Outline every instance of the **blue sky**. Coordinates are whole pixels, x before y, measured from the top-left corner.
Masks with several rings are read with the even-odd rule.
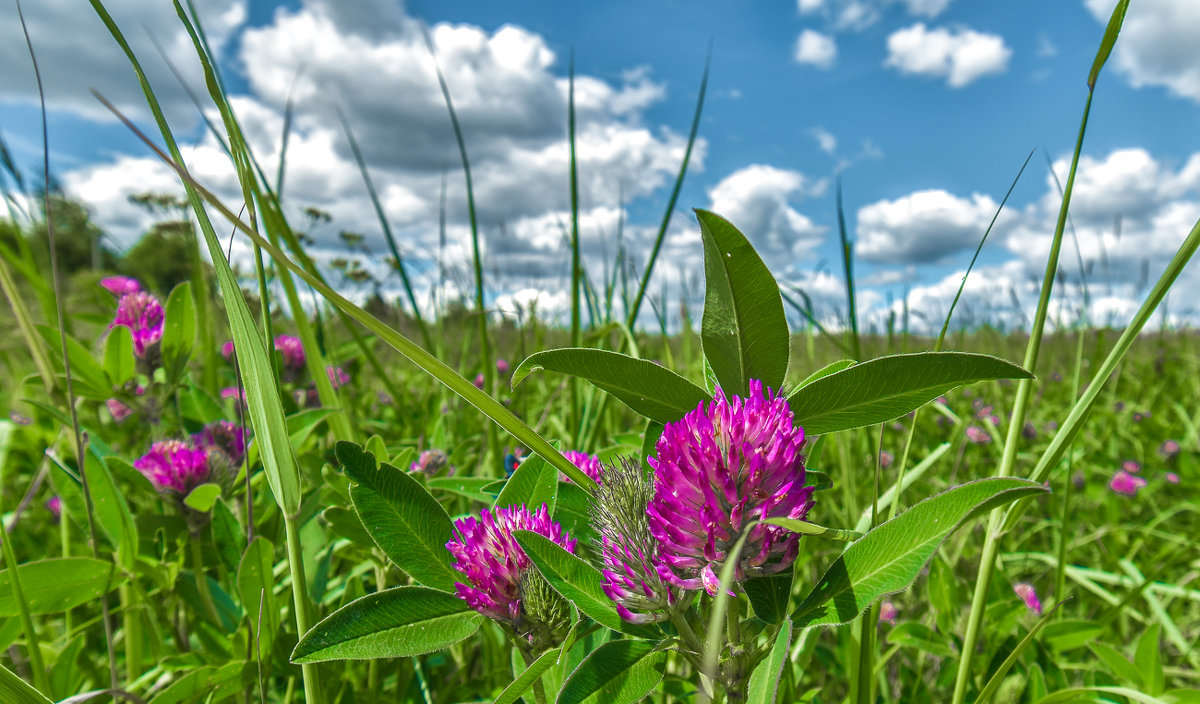
[[[569,53],[575,51],[579,112],[584,246],[590,273],[600,279],[613,261],[619,224],[633,262],[643,263],[686,138],[707,48],[712,44],[712,69],[697,149],[653,289],[674,303],[681,294],[699,303],[702,254],[690,207],[714,208],[742,227],[779,278],[809,293],[826,323],[837,326],[843,314],[833,183],[841,175],[848,229],[855,242],[863,324],[879,326],[906,295],[911,308],[939,321],[975,245],[1029,150],[1037,149],[969,284],[959,322],[1017,324],[1034,302],[1058,205],[1047,158],[1063,178],[1086,96],[1086,77],[1110,10],[1109,0],[997,3],[962,0],[800,0],[790,3],[644,1],[606,3],[337,0],[207,0],[198,4],[258,155],[274,171],[284,104],[293,85],[298,106],[284,198],[297,224],[305,205],[327,210],[335,221],[312,231],[323,259],[343,256],[338,230],[364,232],[373,253],[362,265],[385,276],[382,240],[335,114],[343,108],[362,143],[389,217],[416,269],[423,300],[459,294],[467,285],[466,212],[453,140],[420,28],[428,26],[463,122],[475,172],[495,309],[562,310],[567,272],[560,225],[567,217],[565,88]],[[1200,214],[1200,4],[1187,0],[1133,0],[1121,41],[1097,89],[1072,216],[1081,252],[1064,251],[1063,315],[1076,314],[1080,257],[1092,286],[1093,319],[1122,324],[1140,301],[1145,269],[1155,278]],[[93,85],[144,122],[147,116],[127,65],[97,20],[76,0],[44,0],[26,9],[49,90],[54,171],[72,194],[84,199],[118,246],[128,246],[148,224],[147,216],[127,203],[128,194],[179,187],[86,93]],[[238,192],[219,150],[147,37],[152,33],[197,91],[203,84],[168,3],[117,0],[108,6],[142,58],[199,175],[232,200]],[[40,157],[32,77],[11,4],[0,11],[0,130],[19,161],[30,170]],[[1169,310],[1181,320],[1193,318],[1200,277],[1188,271]],[[448,185],[448,246],[438,254],[437,208],[443,175]]]

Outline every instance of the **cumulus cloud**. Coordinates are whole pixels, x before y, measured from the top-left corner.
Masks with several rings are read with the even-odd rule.
[[[797,40],[794,53],[794,58],[798,63],[811,65],[823,69],[830,69],[836,60],[837,53],[836,44],[832,36],[823,34],[810,29],[805,29],[800,35]]]
[[[900,0],[907,8],[909,14],[931,18],[938,16],[948,7],[952,0]]]
[[[822,194],[826,186],[824,181],[813,181],[799,172],[756,163],[729,175],[709,191],[711,209],[735,223],[751,242],[765,261],[774,262],[773,270],[784,271],[784,266],[778,265],[805,253],[818,243],[826,230],[792,207],[791,200]]]
[[[832,133],[822,127],[815,127],[810,130],[810,133],[817,142],[819,149],[830,156],[834,155],[837,149],[837,139]]]
[[[1012,52],[999,35],[982,33],[969,29],[927,28],[923,22],[889,34],[887,42],[889,54],[884,66],[895,68],[903,74],[945,78],[950,87],[961,88],[987,75],[1004,72]]]
[[[42,0],[22,5],[36,53],[49,109],[69,111],[92,119],[113,120],[112,116],[88,91],[93,87],[124,111],[140,116],[148,115],[142,91],[128,60],[97,15],[86,5],[70,0]],[[193,45],[170,3],[135,0],[114,0],[104,3],[141,62],[160,101],[177,127],[188,127],[195,119],[193,105],[159,56],[155,41],[192,86],[202,86],[202,73]],[[24,36],[14,3],[0,4],[0,66],[0,101],[36,103],[37,88]],[[197,3],[201,21],[214,51],[220,54],[246,17],[246,0],[214,0]]]
[[[1125,17],[1115,51],[1115,63],[1119,71],[1125,75],[1135,87],[1150,86],[1163,86],[1176,95],[1200,102],[1200,64],[1196,58],[1196,37],[1200,35],[1200,4],[1189,0],[1144,0],[1131,4]],[[1112,11],[1112,3],[1105,0],[1085,0],[1086,6],[1100,23],[1107,24]]]
[[[863,207],[857,213],[858,242],[855,250],[859,256],[870,261],[897,263],[932,263],[976,246],[998,206],[989,196],[976,194],[964,199],[941,189],[918,191],[893,200],[882,200]]]

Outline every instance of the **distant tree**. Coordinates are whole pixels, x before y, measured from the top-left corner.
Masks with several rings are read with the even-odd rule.
[[[183,281],[189,280],[193,273],[193,262],[196,256],[194,231],[191,223],[186,217],[188,202],[181,197],[167,193],[146,192],[129,196],[130,202],[140,206],[159,219],[125,254],[120,264],[121,273],[138,279],[152,289],[166,293]]]

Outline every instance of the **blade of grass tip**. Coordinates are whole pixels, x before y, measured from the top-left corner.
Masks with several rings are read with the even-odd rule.
[[[859,335],[856,310],[852,244],[849,239],[845,221],[842,193],[842,180],[839,172],[836,183],[836,206],[840,244],[845,276],[848,308],[848,324],[854,359],[862,361],[861,341]]]
[[[805,320],[817,330],[819,334],[836,346],[843,355],[851,356],[851,351],[844,341],[831,334],[813,315],[811,311],[811,301],[806,293],[793,286],[793,291],[804,298],[808,304],[808,307],[802,306],[791,297],[787,292],[780,288],[780,293],[785,302],[789,303]]]
[[[83,471],[86,445],[79,421],[70,360],[67,350],[67,329],[64,310],[64,299],[58,261],[52,210],[50,206],[50,181],[48,125],[43,86],[36,54],[28,30],[20,0],[16,0],[18,15],[38,87],[42,135],[43,169],[43,179],[47,187],[42,190],[51,270],[51,279],[54,292],[57,324],[60,341],[60,352],[64,368],[66,392],[82,491],[84,496],[89,534],[89,543],[93,558],[99,559],[99,544],[94,506],[87,474]],[[108,597],[107,590],[100,597],[108,660],[110,685],[111,689],[116,690],[119,684],[113,627]]]
[[[469,159],[463,134],[446,80],[440,67],[432,37],[423,25],[424,38],[433,61],[435,71],[451,122],[464,173],[472,243],[473,269],[475,280],[475,301],[478,314],[478,330],[485,388],[489,393],[495,390],[495,370],[492,357],[487,326],[487,313],[484,297],[484,282],[480,239]],[[499,446],[494,427],[490,424],[485,424],[486,441],[489,455],[486,465],[493,475],[498,474]]]
[[[1078,265],[1082,295],[1082,314],[1078,322],[1081,329],[1087,329],[1089,320],[1090,300],[1086,271],[1077,232],[1068,213],[1067,223],[1071,234]],[[1057,174],[1053,168],[1053,163],[1047,151],[1043,150],[1043,154],[1047,162],[1048,170],[1055,184],[1061,198],[1063,194],[1062,186]]]
[[[191,37],[203,70],[211,98],[221,114],[228,138],[231,153],[251,221],[250,227],[257,230],[255,220],[257,211],[262,217],[269,236],[276,243],[280,236],[289,236],[288,243],[300,249],[298,238],[294,237],[272,193],[259,186],[266,183],[265,175],[255,160],[224,91],[209,51],[195,22],[195,16],[189,17],[177,0],[175,6],[178,16]],[[342,408],[326,369],[327,364],[324,352],[317,342],[290,275],[285,271],[278,271],[278,278],[284,289],[298,334],[307,352],[305,363],[323,406],[331,408],[341,408],[341,412],[331,415],[328,421],[333,432],[340,437],[353,439],[354,435],[348,408]],[[266,346],[268,350],[273,349],[273,339],[268,336]],[[270,332],[269,315],[264,320],[265,329]],[[253,203],[261,205],[261,211],[254,210]]]
[[[286,159],[294,117],[294,94],[296,86],[305,68],[303,62],[297,69],[290,85],[284,111],[284,118],[281,132],[280,157],[278,162],[274,192],[278,201],[282,204],[286,172]]]
[[[423,340],[427,349],[434,349],[429,331],[420,310],[404,259],[401,255],[393,232],[382,206],[365,160],[346,117],[339,106],[337,112],[376,214],[389,249],[397,262],[396,266]]]
[[[1089,76],[1088,91],[1061,206],[1042,284],[1042,289],[1022,367],[1035,371],[1062,243],[1075,177],[1094,93],[1095,80],[1117,39],[1129,0],[1120,0],[1114,10]],[[1010,513],[1000,510],[993,510],[989,519],[974,592],[957,670],[952,704],[964,704],[989,587],[994,569],[1003,520]],[[1032,380],[1024,379],[1019,381],[998,475],[1002,477],[1011,476],[1032,390]],[[1065,435],[1061,429],[1055,440]]]
[[[580,308],[581,268],[579,232],[579,195],[576,132],[574,48],[569,54],[568,111],[569,175],[571,227],[570,232],[571,270],[571,307],[570,334],[571,346],[578,348],[583,346]],[[582,411],[580,404],[578,378],[572,376],[568,381],[571,407],[570,412],[571,434],[578,448],[582,433]]]
[[[9,301],[18,327],[43,384],[47,396],[51,396],[56,388],[56,380],[44,340],[38,333],[28,308],[18,289],[7,262],[9,251],[6,247],[0,253],[0,285]]]
[[[596,483],[501,403],[482,391],[426,350],[348,300],[323,281],[292,260],[275,245],[269,242],[242,221],[210,191],[200,185],[181,162],[159,149],[146,135],[103,96],[93,92],[97,99],[160,159],[178,175],[189,191],[209,204],[253,242],[259,244],[276,263],[288,269],[315,289],[324,298],[403,355],[454,393],[475,407],[532,451],[545,459],[588,493],[595,493]],[[162,115],[155,100],[153,111],[157,117]],[[173,138],[168,137],[168,145],[174,145]]]
[[[623,305],[626,311],[625,326],[634,331],[639,313],[646,296],[646,292],[679,197],[690,163],[690,159],[697,137],[706,96],[712,57],[712,44],[710,40],[688,138],[683,157],[648,258],[635,294],[631,304],[629,298],[628,270],[626,266],[626,251],[620,237],[618,237],[618,256]],[[597,424],[604,418],[610,396],[606,394],[600,397],[594,423],[585,436],[590,437],[597,435]],[[623,352],[623,343],[619,342],[615,351]]]
[[[965,288],[966,282],[997,220],[1033,155],[1037,148],[1034,148],[1027,156],[997,209],[977,246],[946,316],[940,333],[933,351],[941,351],[948,328],[955,309]]]

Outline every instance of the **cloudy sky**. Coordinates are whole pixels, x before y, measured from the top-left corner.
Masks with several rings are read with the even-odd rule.
[[[779,279],[809,296],[823,321],[836,326],[845,318],[834,187],[840,174],[848,230],[854,244],[863,325],[876,327],[907,298],[914,328],[939,324],[975,247],[1029,151],[1037,150],[989,241],[955,319],[1017,326],[1033,307],[1059,205],[1055,175],[1064,181],[1086,94],[1086,79],[1113,0],[989,3],[960,0],[803,0],[771,3],[659,0],[600,3],[486,3],[473,0],[198,0],[200,16],[259,162],[273,175],[280,159],[285,105],[295,103],[283,194],[293,224],[306,229],[305,207],[327,211],[333,219],[308,230],[322,259],[345,256],[339,231],[363,232],[372,255],[362,259],[392,293],[400,288],[382,262],[386,247],[337,114],[346,114],[425,302],[439,284],[448,296],[466,286],[470,252],[463,175],[424,32],[428,32],[455,102],[471,158],[492,306],[502,311],[537,300],[542,312],[562,308],[570,271],[563,229],[570,223],[566,103],[569,55],[575,54],[582,239],[589,275],[598,282],[610,275],[620,246],[640,273],[681,159],[709,45],[713,66],[696,151],[651,290],[672,317],[681,295],[699,303],[703,252],[691,208],[712,208],[745,231]],[[1062,257],[1061,313],[1072,318],[1079,306],[1080,260],[1092,297],[1091,319],[1123,325],[1200,215],[1200,8],[1195,0],[1133,0],[1116,52],[1098,86],[1072,209],[1074,235]],[[37,0],[24,6],[48,91],[52,169],[69,193],[85,201],[116,247],[128,247],[151,221],[127,196],[146,191],[182,191],[172,178],[88,93],[93,87],[149,127],[139,88],[122,54],[84,0]],[[198,63],[168,1],[111,0],[107,6],[139,54],[197,177],[234,202],[238,190],[222,150],[166,64],[169,58],[192,90],[204,94]],[[0,6],[0,131],[18,163],[32,173],[41,157],[35,82],[12,0]],[[1191,268],[1168,303],[1171,318],[1196,320],[1200,268]],[[439,213],[445,183],[446,241],[439,243]]]

